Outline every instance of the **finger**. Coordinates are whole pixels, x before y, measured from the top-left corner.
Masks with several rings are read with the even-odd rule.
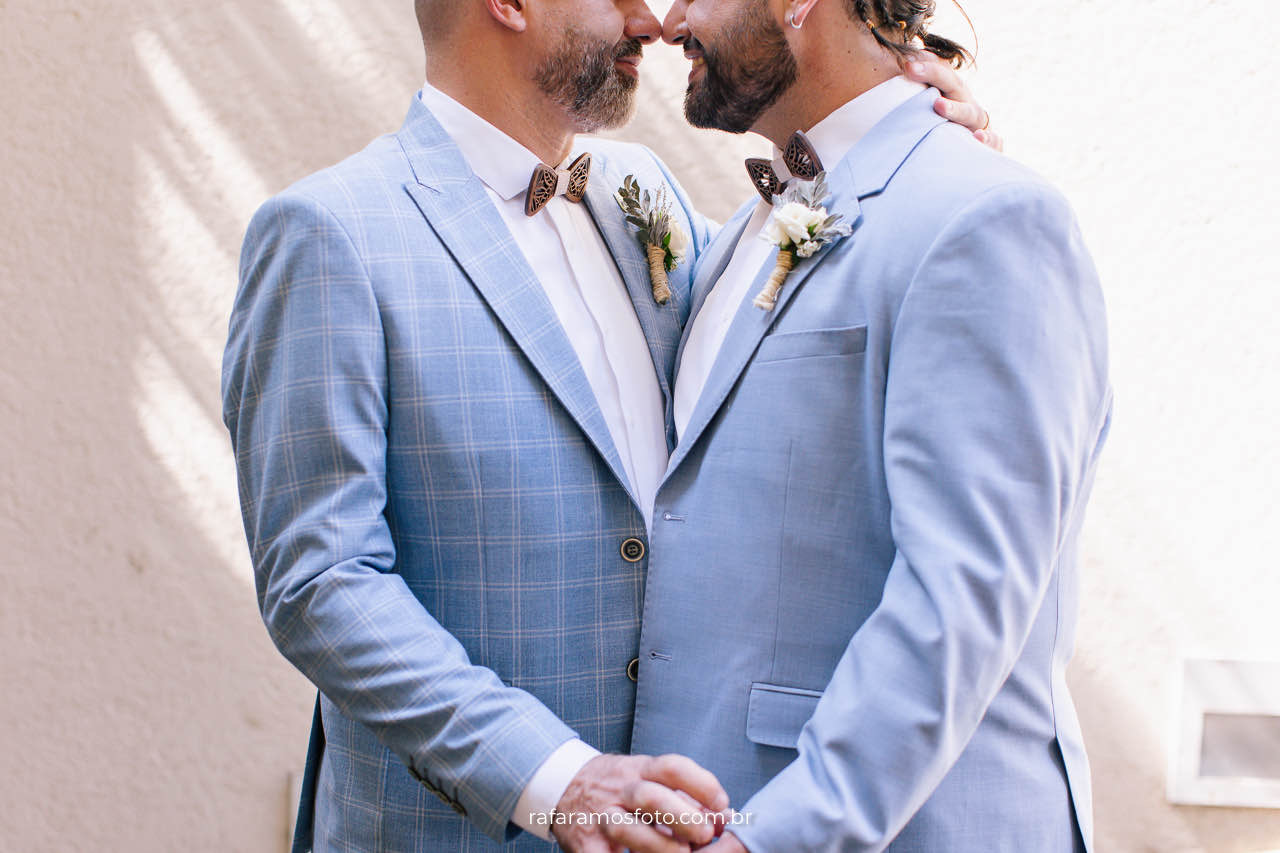
[[[609,809],[609,819],[604,821],[601,828],[606,839],[611,843],[622,847],[634,853],[690,853],[690,846],[682,841],[659,832],[654,824],[635,814],[627,814],[617,809]]]
[[[911,58],[906,64],[905,73],[908,78],[925,85],[934,87],[946,98],[963,101],[972,100],[962,77],[949,65],[943,62],[932,54],[925,51]]]
[[[989,122],[989,116],[983,108],[975,103],[969,102],[961,102],[943,98],[936,101],[934,105],[935,113],[972,131],[984,130]]]
[[[632,793],[632,800],[627,805],[634,809],[654,817],[657,824],[670,830],[676,837],[696,846],[701,846],[710,842],[714,836],[714,828],[711,824],[711,818],[693,798],[682,792],[676,791],[656,782],[644,780],[637,784]]]
[[[622,853],[623,849],[614,845],[598,831],[593,831],[586,833],[576,833],[561,835],[553,834],[560,847],[568,853]]]
[[[735,813],[733,809],[729,808],[716,813],[711,814],[709,817],[713,830],[713,834],[715,838],[721,837],[732,823]]]
[[[999,152],[1003,152],[1004,146],[1002,137],[994,131],[988,130],[981,130],[974,133],[975,138],[976,138],[985,145]]]
[[[714,775],[687,757],[673,754],[650,758],[639,774],[648,780],[658,782],[670,788],[686,792],[699,803],[712,811],[719,811],[728,807],[730,799]]]

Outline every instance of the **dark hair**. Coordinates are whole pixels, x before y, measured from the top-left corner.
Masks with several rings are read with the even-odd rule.
[[[953,40],[927,32],[926,27],[935,12],[935,0],[845,0],[852,18],[865,22],[880,45],[900,56],[910,56],[919,50],[911,43],[919,36],[925,49],[956,67],[972,61],[972,56],[968,50]]]

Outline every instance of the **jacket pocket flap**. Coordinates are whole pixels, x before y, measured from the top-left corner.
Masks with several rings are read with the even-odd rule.
[[[812,357],[835,356],[860,353],[865,351],[867,343],[867,325],[853,327],[812,330],[771,334],[763,339],[756,360],[761,363]]]
[[[751,687],[747,720],[747,737],[751,741],[760,745],[796,749],[801,729],[811,717],[822,692],[754,682]]]

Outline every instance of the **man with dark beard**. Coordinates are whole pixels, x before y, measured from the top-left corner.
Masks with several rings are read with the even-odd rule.
[[[741,815],[713,853],[800,853],[906,851],[1077,853],[1092,846],[1089,768],[1064,672],[1074,646],[1079,531],[1111,413],[1105,314],[1099,281],[1067,203],[1041,177],[980,145],[934,114],[936,93],[899,76],[897,61],[924,49],[957,62],[965,53],[927,30],[934,0],[675,0],[663,31],[693,62],[685,109],[694,124],[763,134],[776,144],[775,160],[748,163],[757,192],[700,256],[672,399],[677,446],[656,496],[642,624],[637,708],[663,707],[678,729],[637,715],[631,748],[686,754],[717,775]],[[706,590],[693,613],[688,590]]]
[[[320,690],[294,849],[374,851],[548,850],[552,836],[570,851],[680,851],[711,840],[709,814],[728,802],[716,779],[686,758],[628,756],[633,718],[641,599],[653,495],[670,453],[666,424],[676,346],[689,308],[689,271],[711,232],[663,167],[644,148],[600,141],[576,147],[574,133],[619,125],[630,115],[643,45],[654,42],[661,28],[642,0],[418,1],[429,78],[399,132],[268,200],[249,226],[224,364],[224,416],[235,446],[244,519],[265,623],[278,647]],[[670,200],[671,233],[688,235],[688,259],[669,272],[669,297],[655,299],[648,259],[613,197],[627,175]]]

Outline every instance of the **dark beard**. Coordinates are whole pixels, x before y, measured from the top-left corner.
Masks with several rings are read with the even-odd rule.
[[[570,113],[576,132],[586,132],[622,126],[630,118],[635,104],[636,79],[616,69],[613,65],[618,59],[640,55],[644,46],[637,39],[629,39],[615,45],[602,42],[590,43],[577,30],[569,28],[552,55],[540,65],[535,74],[535,82],[541,90]]]
[[[706,64],[702,80],[690,83],[685,100],[685,116],[694,127],[718,129],[732,133],[744,133],[752,127],[763,112],[774,104],[797,81],[798,65],[781,29],[769,16],[762,2],[755,6],[719,38],[715,48],[693,40],[686,48],[701,49]]]

